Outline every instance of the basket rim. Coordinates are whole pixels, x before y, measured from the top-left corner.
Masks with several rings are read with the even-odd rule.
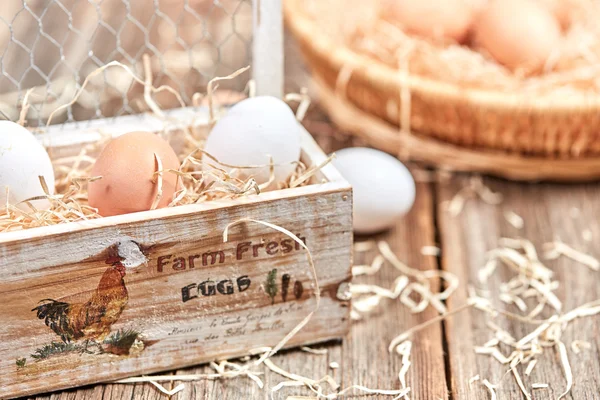
[[[508,154],[502,151],[465,148],[426,136],[402,132],[395,126],[360,109],[351,102],[339,97],[323,80],[317,78],[312,81],[314,90],[319,94],[319,104],[328,114],[333,122],[343,130],[367,141],[369,145],[397,156],[403,161],[413,161],[444,170],[459,172],[471,172],[484,173],[511,180],[530,182],[549,181],[569,183],[596,181],[600,179],[600,157],[568,158],[554,158]]]
[[[535,95],[527,95],[517,92],[509,93],[498,90],[471,88],[465,88],[456,83],[445,82],[421,76],[413,75],[407,76],[379,60],[365,56],[346,47],[337,45],[327,35],[320,35],[320,30],[305,10],[303,3],[307,0],[285,0],[283,6],[284,16],[287,26],[294,35],[299,40],[321,59],[329,64],[333,69],[340,71],[344,68],[352,70],[352,79],[359,79],[384,92],[400,93],[401,88],[408,88],[412,91],[424,96],[455,102],[471,103],[475,106],[507,111],[522,111],[542,113],[550,112],[564,113],[596,111],[600,106],[600,96],[582,92],[579,96]]]

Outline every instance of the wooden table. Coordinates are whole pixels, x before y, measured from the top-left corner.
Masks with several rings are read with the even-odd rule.
[[[486,252],[496,247],[500,237],[525,237],[538,246],[557,236],[574,247],[600,258],[600,249],[594,246],[600,236],[600,185],[521,184],[487,177],[483,183],[504,196],[502,204],[493,207],[477,199],[469,200],[459,216],[452,216],[447,209],[447,203],[468,181],[469,175],[458,174],[446,179],[417,183],[417,199],[412,211],[389,231],[369,238],[359,236],[357,240],[374,239],[387,241],[399,259],[416,268],[448,270],[459,276],[461,286],[447,303],[450,312],[467,302],[467,284],[477,284],[477,271],[484,264]],[[469,379],[476,375],[498,385],[498,399],[524,399],[507,367],[486,356],[475,354],[474,347],[490,340],[490,331],[484,328],[491,317],[477,310],[469,309],[420,332],[413,338],[412,363],[407,376],[411,399],[490,399],[490,394],[480,381],[469,384]],[[373,388],[398,389],[401,357],[387,352],[388,343],[398,334],[437,315],[432,308],[414,316],[399,302],[390,300],[368,318],[354,323],[349,334],[342,341],[327,343],[314,348],[327,350],[327,355],[318,355],[299,350],[284,351],[272,358],[275,364],[289,371],[316,379],[330,373],[343,387],[358,384]],[[567,346],[575,339],[589,342],[591,347],[575,354],[568,348],[574,379],[573,389],[566,399],[600,399],[600,316],[574,321],[562,337]],[[196,399],[269,399],[270,388],[285,379],[263,367],[265,387],[262,391],[250,379],[208,380],[185,383],[185,390],[172,397],[177,400]],[[562,284],[557,293],[567,310],[600,297],[600,274],[565,258],[547,262]],[[105,384],[38,397],[37,399],[157,399],[165,397],[149,384]],[[549,349],[525,383],[535,399],[556,399],[565,389],[566,383],[557,352]],[[313,111],[305,124],[326,151],[361,144],[340,134],[320,113]],[[387,265],[377,274],[357,281],[389,287],[399,273]],[[517,337],[522,337],[534,328],[499,316],[493,321]],[[310,390],[301,388],[285,388],[275,394],[275,399],[285,399],[289,396],[310,396]],[[501,270],[483,288],[497,294],[499,283],[507,279],[509,270]],[[524,218],[524,228],[520,230],[508,223],[504,215],[509,210]],[[193,374],[214,372],[209,366],[197,366],[171,374]],[[442,248],[440,257],[421,254],[421,247],[434,244]],[[288,69],[300,76],[304,73],[295,57],[288,60]],[[549,388],[532,390],[530,384],[537,382],[549,383]],[[517,309],[497,301],[495,307],[513,311]],[[371,399],[390,399],[390,396],[365,396]],[[367,255],[357,256],[355,262],[360,264]],[[330,362],[337,362],[340,368],[330,369]],[[584,233],[592,235],[593,241],[584,240]]]

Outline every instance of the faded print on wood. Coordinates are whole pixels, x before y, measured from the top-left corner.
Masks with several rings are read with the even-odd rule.
[[[243,225],[231,233],[229,242],[223,243],[220,229],[200,240],[177,240],[152,244],[135,243],[148,261],[138,266],[128,267],[115,243],[99,253],[73,264],[51,266],[38,273],[0,283],[0,300],[11,307],[0,309],[0,318],[8,329],[0,334],[0,397],[23,395],[173,368],[221,358],[243,355],[255,348],[275,345],[315,307],[314,286],[305,250],[282,233],[268,229]],[[312,250],[323,294],[320,310],[289,345],[314,342],[342,336],[348,328],[347,305],[336,297],[339,284],[349,280],[351,233],[346,223],[325,225],[318,219],[299,225],[301,229],[290,228]],[[349,221],[351,209],[349,205],[338,218]],[[324,197],[342,197],[339,192]]]
[[[91,293],[90,298],[84,302],[72,302],[50,298],[43,298],[31,311],[51,329],[62,341],[43,344],[32,353],[29,360],[38,363],[52,357],[68,356],[73,353],[128,355],[132,352],[141,352],[147,345],[156,343],[156,340],[145,340],[143,332],[135,327],[111,332],[112,325],[117,323],[129,300],[129,296],[125,278],[127,274],[126,259],[118,253],[120,243],[109,247],[106,262],[109,266],[103,273],[97,286]],[[295,251],[301,251],[301,246],[287,237],[279,242],[262,240],[255,244],[249,241],[238,243],[233,252],[226,257],[227,248],[216,250],[208,249],[202,253],[198,252],[159,255],[154,264],[151,259],[136,268],[154,268],[159,275],[169,269],[174,273],[204,267],[211,267],[232,262],[229,258],[241,261],[247,258],[258,257],[260,248],[265,248],[266,254],[276,256],[281,250],[282,255]],[[253,282],[249,275],[227,276],[211,279],[209,271],[205,268],[204,273],[209,277],[200,283],[195,282],[172,288],[172,297],[179,297],[179,301],[186,303],[193,300],[202,301],[205,297],[218,296],[231,296],[255,289],[270,297],[272,306],[279,289],[276,267],[266,273],[264,284]],[[242,318],[224,319],[224,325],[232,325],[224,332],[224,338],[267,330],[284,329],[286,325],[279,321],[273,326],[261,326],[261,320],[267,317],[258,318],[248,315],[242,323]],[[201,331],[202,325],[194,329],[182,329],[175,327],[168,336]],[[25,356],[17,359],[16,366],[19,370],[33,365]],[[216,340],[221,336],[212,333],[204,340]],[[282,283],[289,284],[290,274],[286,273]],[[212,328],[217,328],[217,322],[213,320],[208,325]],[[90,345],[95,347],[94,351],[90,350]],[[298,292],[297,301],[302,296]],[[253,327],[251,321],[257,321]],[[145,249],[139,248],[145,254]]]

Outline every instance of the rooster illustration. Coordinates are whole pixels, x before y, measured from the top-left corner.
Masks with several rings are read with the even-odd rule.
[[[127,270],[123,264],[124,259],[119,254],[119,244],[108,248],[109,255],[106,263],[111,265],[103,274],[96,289],[89,300],[84,303],[70,303],[49,299],[41,300],[39,305],[31,310],[36,312],[38,318],[44,320],[45,324],[57,334],[66,344],[72,341],[85,340],[84,351],[87,351],[88,343],[93,342],[102,350],[101,342],[110,334],[112,324],[117,322],[128,301],[128,293],[124,279]]]

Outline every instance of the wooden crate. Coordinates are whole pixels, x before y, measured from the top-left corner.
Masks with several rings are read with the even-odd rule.
[[[351,278],[352,214],[352,190],[331,165],[326,165],[317,176],[314,183],[305,187],[267,192],[234,200],[225,200],[0,234],[0,260],[2,277],[0,288],[0,398],[16,397],[187,366],[209,361],[246,355],[254,348],[275,345],[315,308],[315,284],[305,250],[282,233],[254,222],[244,222],[231,228],[228,243],[223,242],[222,234],[227,225],[242,218],[251,218],[279,225],[302,238],[312,253],[322,295],[319,309],[305,327],[288,342],[287,347],[341,338],[349,329],[349,303],[340,293]],[[150,129],[158,123],[149,117],[137,118],[120,118],[108,128],[104,122],[94,123],[83,133],[80,127],[67,126],[43,138],[60,153],[79,148],[82,142],[93,140],[100,125],[114,134],[135,129]],[[306,131],[302,140],[302,160],[309,165],[320,164],[326,157]],[[144,258],[148,261],[136,267],[121,268],[117,262],[135,264]],[[50,325],[54,323],[69,345],[45,323],[46,316]],[[67,323],[60,317],[68,313],[78,316]],[[85,329],[72,329],[76,323],[89,326]],[[104,315],[100,322],[93,323],[95,315]],[[110,296],[102,288],[111,288]],[[86,338],[97,337],[86,344]]]

